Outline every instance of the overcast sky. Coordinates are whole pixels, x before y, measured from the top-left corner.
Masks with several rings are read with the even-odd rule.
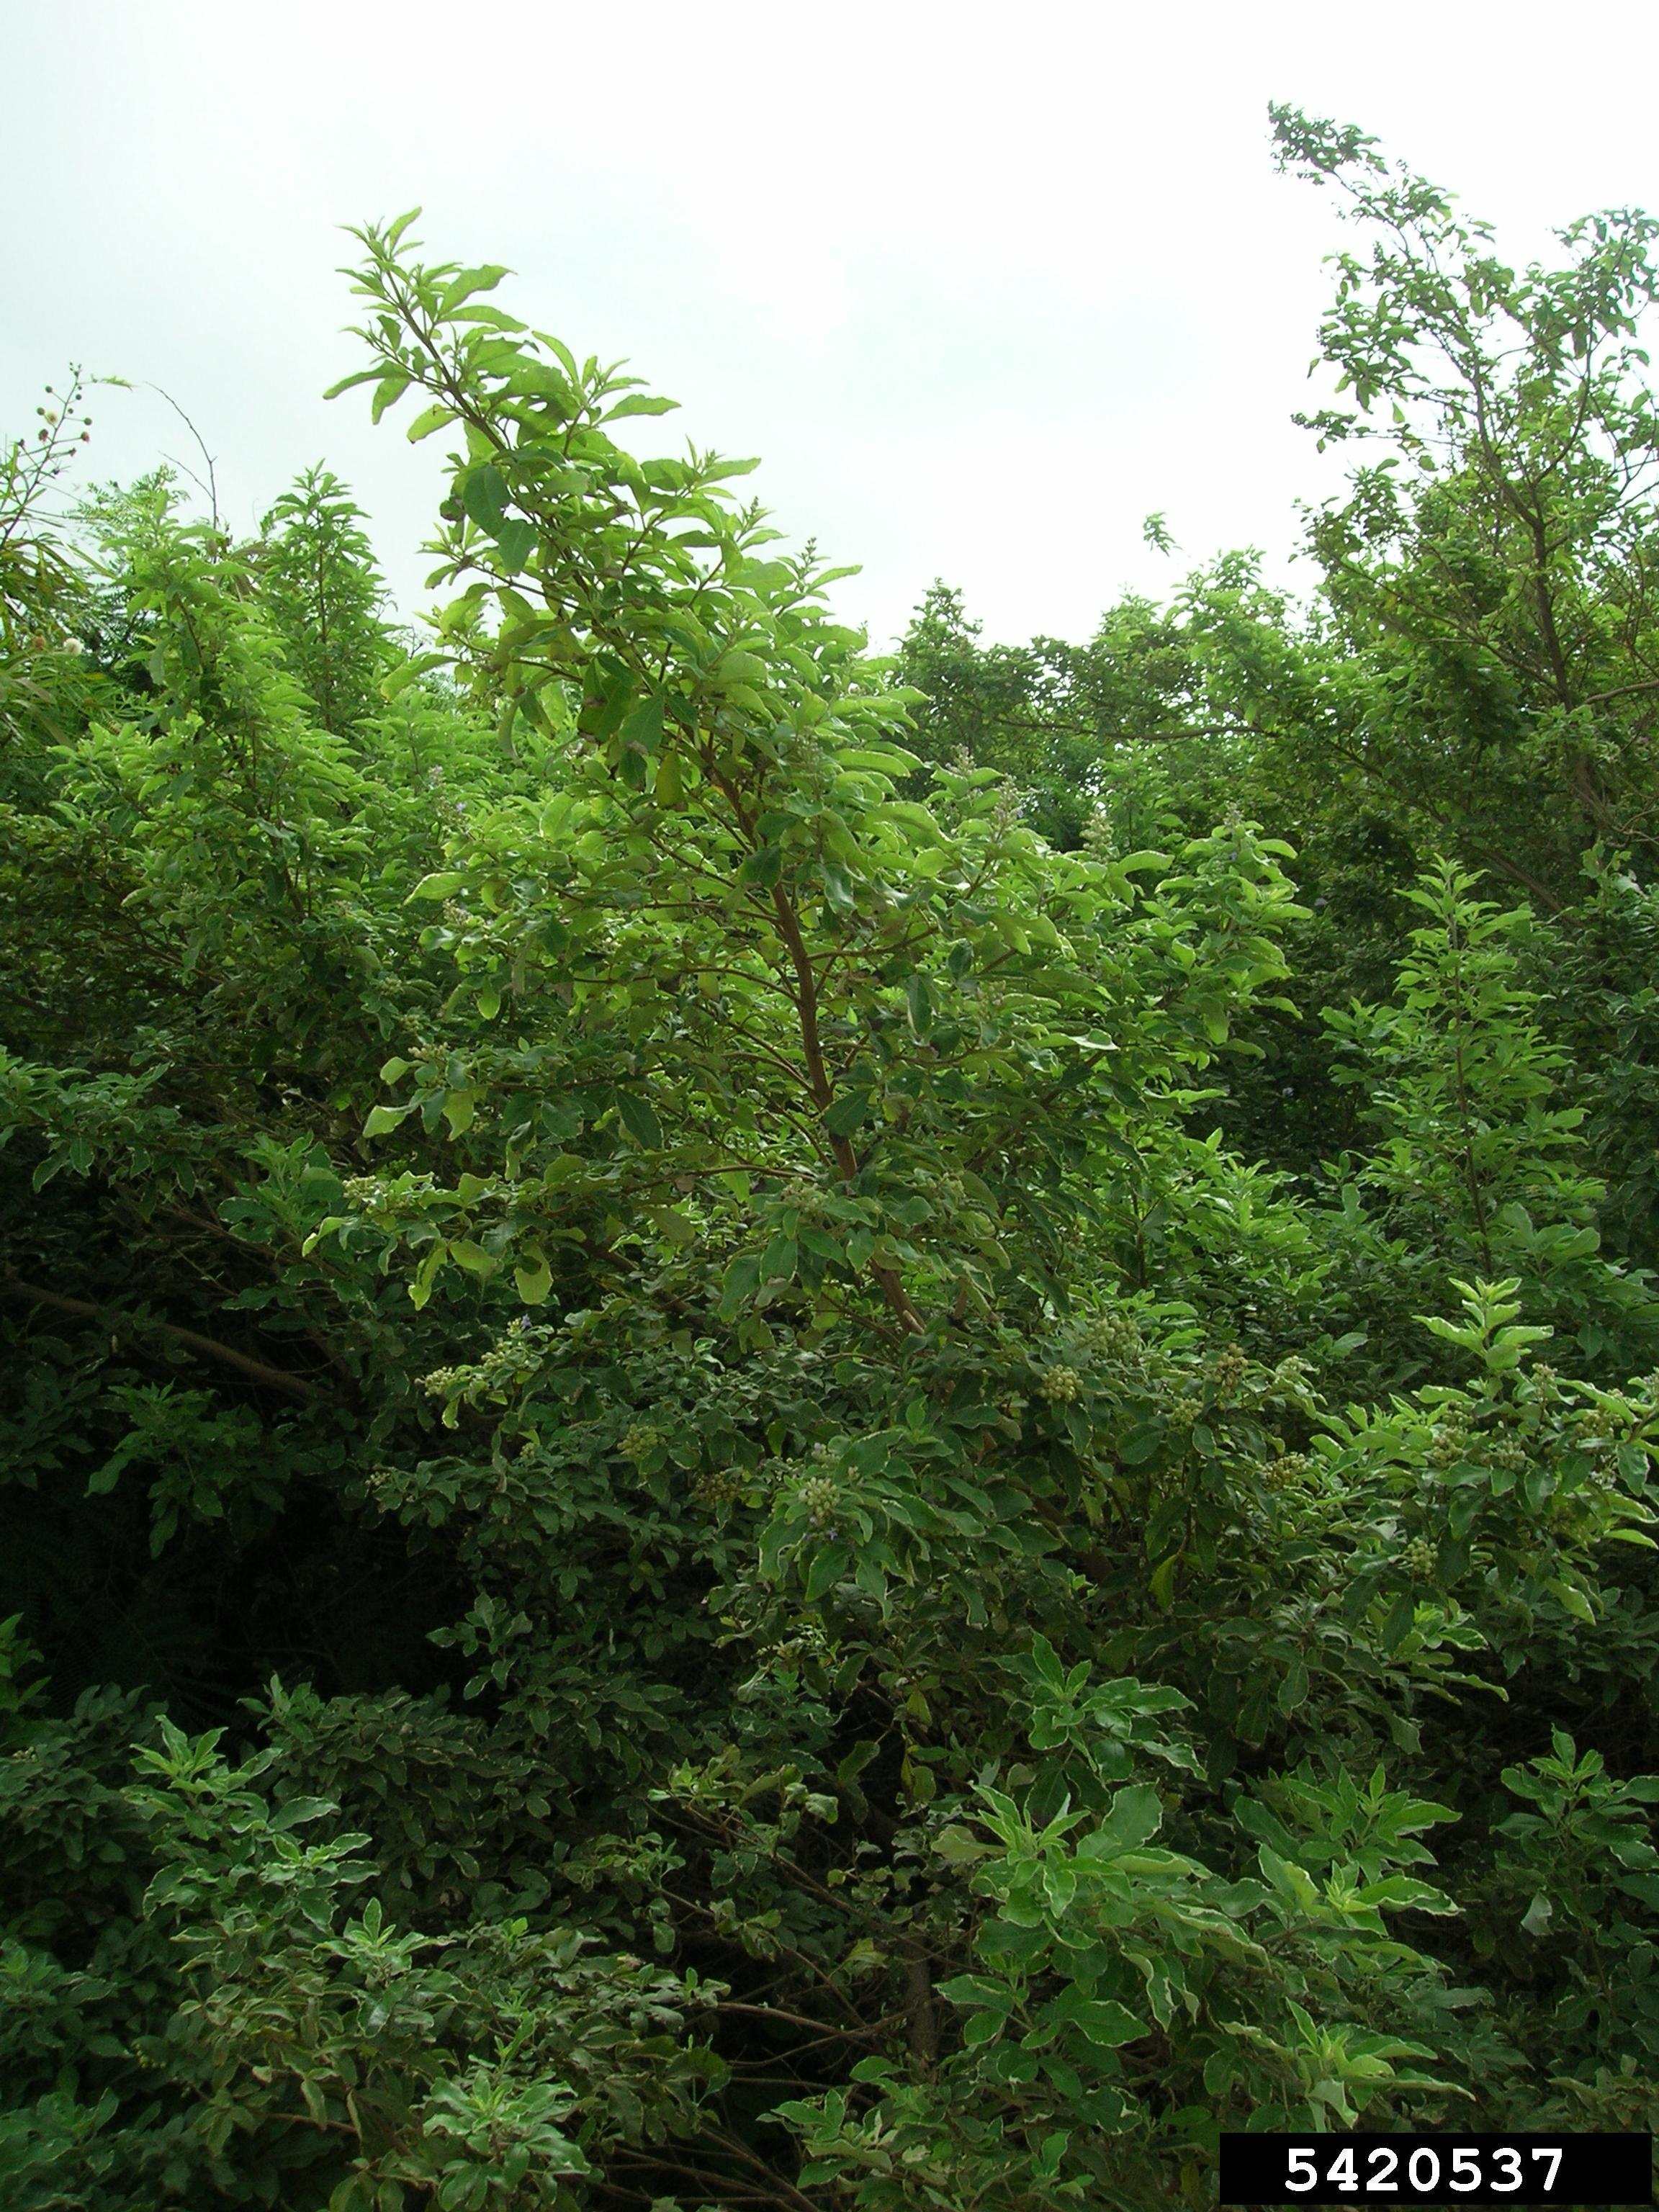
[[[1500,226],[1500,243],[1522,258],[1547,246],[1551,226],[1602,204],[1659,204],[1659,9],[1607,0],[1577,25],[1526,0],[1398,0],[1385,9],[1273,0],[1026,5],[629,0],[389,6],[361,0],[0,0],[0,427],[20,427],[70,360],[141,387],[99,396],[91,471],[108,477],[191,450],[153,384],[188,410],[217,461],[222,507],[247,529],[297,468],[324,456],[356,487],[402,602],[417,607],[437,453],[369,425],[362,393],[325,405],[322,388],[356,365],[338,226],[421,204],[434,253],[513,265],[507,300],[581,351],[622,356],[684,410],[649,428],[654,451],[685,437],[765,459],[757,485],[786,531],[865,567],[841,604],[885,640],[936,574],[961,586],[990,636],[1080,635],[1124,586],[1166,591],[1184,561],[1253,543],[1282,561],[1297,535],[1295,504],[1331,481],[1296,428],[1337,227],[1328,196],[1272,173],[1265,111],[1270,98],[1357,121]],[[1142,544],[1141,520],[1162,509],[1182,550],[1173,564]]]

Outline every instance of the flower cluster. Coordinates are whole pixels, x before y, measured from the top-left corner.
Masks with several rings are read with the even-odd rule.
[[[1140,1345],[1140,1333],[1133,1316],[1121,1311],[1110,1310],[1090,1317],[1078,1332],[1079,1340],[1089,1352],[1102,1358],[1121,1358],[1129,1355]]]
[[[1480,1455],[1487,1465],[1510,1473],[1520,1473],[1528,1465],[1529,1455],[1525,1443],[1516,1435],[1499,1432],[1483,1436],[1480,1444]]]
[[[1248,1361],[1241,1346],[1235,1343],[1228,1346],[1216,1358],[1212,1369],[1212,1383],[1217,1400],[1224,1402],[1234,1396],[1243,1382],[1248,1368]]]
[[[1583,1406],[1577,1413],[1575,1425],[1581,1437],[1592,1441],[1606,1441],[1619,1437],[1627,1431],[1632,1422],[1632,1410],[1621,1397]]]
[[[831,1477],[817,1475],[808,1478],[798,1489],[796,1503],[814,1528],[823,1528],[832,1522],[842,1500],[842,1488]]]
[[[711,1510],[721,1510],[740,1502],[748,1486],[744,1472],[741,1468],[726,1466],[707,1470],[697,1477],[692,1486],[692,1495],[698,1503]]]
[[[1431,1464],[1443,1469],[1455,1465],[1468,1456],[1472,1443],[1471,1434],[1465,1422],[1459,1417],[1436,1425],[1429,1455]]]
[[[1081,840],[1084,849],[1097,861],[1109,862],[1118,856],[1119,848],[1117,838],[1109,817],[1103,808],[1096,807],[1082,827]]]
[[[1261,1478],[1264,1488],[1273,1492],[1283,1492],[1295,1486],[1306,1474],[1309,1463],[1305,1455],[1297,1452],[1286,1452],[1276,1459],[1264,1463]]]
[[[819,1222],[826,1217],[826,1194],[813,1182],[796,1178],[785,1185],[779,1194],[782,1205],[794,1210],[803,1221]]]

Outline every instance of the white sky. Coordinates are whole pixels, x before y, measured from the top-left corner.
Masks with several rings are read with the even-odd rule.
[[[1142,546],[1141,518],[1164,509],[1187,560],[1251,542],[1282,560],[1296,536],[1295,501],[1332,481],[1296,428],[1335,226],[1328,198],[1271,171],[1265,110],[1271,97],[1358,122],[1497,223],[1511,254],[1538,251],[1551,225],[1607,204],[1659,204],[1659,8],[1607,0],[1577,24],[1533,0],[1395,0],[1386,9],[1297,0],[1121,0],[747,5],[738,0],[428,6],[422,0],[0,0],[0,430],[22,427],[68,361],[166,388],[201,428],[232,526],[248,528],[297,467],[325,457],[355,486],[403,603],[417,606],[440,441],[411,450],[392,421],[371,430],[361,393],[325,405],[322,387],[356,365],[338,226],[421,204],[434,254],[513,264],[501,297],[583,352],[623,356],[684,410],[649,427],[654,451],[685,437],[766,459],[754,483],[787,532],[865,567],[841,604],[884,640],[937,574],[963,586],[990,636],[1080,635],[1124,586],[1165,591],[1180,571]],[[90,472],[126,476],[165,453],[194,459],[162,400],[145,389],[100,395]]]

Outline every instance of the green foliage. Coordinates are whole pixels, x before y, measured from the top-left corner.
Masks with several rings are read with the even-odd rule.
[[[1384,458],[1357,467],[1348,496],[1322,513],[1312,535],[1340,630],[1373,658],[1375,676],[1395,696],[1389,729],[1364,733],[1376,770],[1431,820],[1456,823],[1462,851],[1547,898],[1559,896],[1583,842],[1637,835],[1652,797],[1645,729],[1652,688],[1654,525],[1650,494],[1659,453],[1659,424],[1638,329],[1659,287],[1650,253],[1656,220],[1628,210],[1586,217],[1561,231],[1562,265],[1512,270],[1493,252],[1488,228],[1458,217],[1449,194],[1382,159],[1362,135],[1286,110],[1273,111],[1279,165],[1340,191],[1348,216],[1366,227],[1370,252],[1339,257],[1336,300],[1320,331],[1321,349],[1352,402],[1310,418],[1322,441],[1382,442]]]
[[[1109,611],[1086,646],[986,647],[949,587],[932,590],[894,663],[873,659],[714,453],[650,453],[664,401],[495,304],[502,270],[423,263],[404,221],[358,234],[372,407],[449,442],[435,582],[451,593],[422,650],[391,629],[359,510],[325,469],[309,471],[246,545],[194,519],[165,475],[46,516],[59,424],[0,482],[0,1309],[9,1542],[0,1565],[0,2207],[323,2207],[1046,2208],[1203,2203],[1221,2127],[1650,2125],[1658,2108],[1653,1462],[1658,1455],[1645,751],[1648,405],[1629,327],[1647,295],[1645,218],[1576,229],[1567,272],[1504,272],[1432,188],[1384,171],[1359,134],[1284,115],[1283,158],[1345,187],[1377,252],[1342,264],[1322,345],[1360,409],[1316,427],[1358,437],[1386,398],[1397,452],[1311,524],[1322,596],[1297,610],[1239,555]]]
[[[282,641],[285,664],[303,685],[322,728],[334,733],[361,727],[380,708],[380,681],[399,659],[379,617],[384,595],[359,509],[329,470],[319,466],[304,472],[293,490],[278,499],[264,521],[258,562],[263,604]]]
[[[1376,1194],[1402,1279],[1419,1273],[1433,1282],[1451,1265],[1489,1274],[1514,1267],[1531,1310],[1575,1336],[1583,1358],[1627,1375],[1655,1353],[1659,1310],[1644,1284],[1601,1257],[1596,1213],[1605,1187],[1585,1169],[1583,1106],[1559,1103],[1570,1064],[1565,1050],[1547,1041],[1537,1020],[1539,997],[1522,985],[1519,943],[1530,938],[1535,960],[1550,933],[1522,908],[1504,913],[1473,896],[1474,879],[1443,860],[1407,897],[1429,921],[1410,933],[1392,1005],[1327,1012],[1327,1024],[1346,1053],[1334,1079],[1362,1087],[1377,1149],[1354,1178],[1361,1194]]]

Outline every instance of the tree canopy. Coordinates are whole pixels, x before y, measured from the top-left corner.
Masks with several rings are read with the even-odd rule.
[[[1656,224],[1628,211],[1571,225],[1553,266],[1509,270],[1485,228],[1352,129],[1274,110],[1279,166],[1340,193],[1356,230],[1318,340],[1340,395],[1309,428],[1356,453],[1345,494],[1308,515],[1305,605],[1240,551],[1107,611],[1087,642],[990,646],[942,581],[890,657],[833,613],[834,569],[784,546],[726,456],[647,453],[668,401],[501,306],[503,269],[430,264],[408,217],[354,234],[372,410],[449,447],[428,629],[398,625],[349,491],[319,465],[240,543],[164,472],[64,505],[64,469],[88,427],[78,380],[0,460],[0,1453],[9,1533],[0,1562],[0,2212],[239,2203],[303,2212],[732,2206],[987,2212],[1207,2203],[1223,2128],[1652,2126],[1659,2112],[1659,1649],[1651,1465],[1659,1447],[1656,514],[1659,420],[1639,343]]]

